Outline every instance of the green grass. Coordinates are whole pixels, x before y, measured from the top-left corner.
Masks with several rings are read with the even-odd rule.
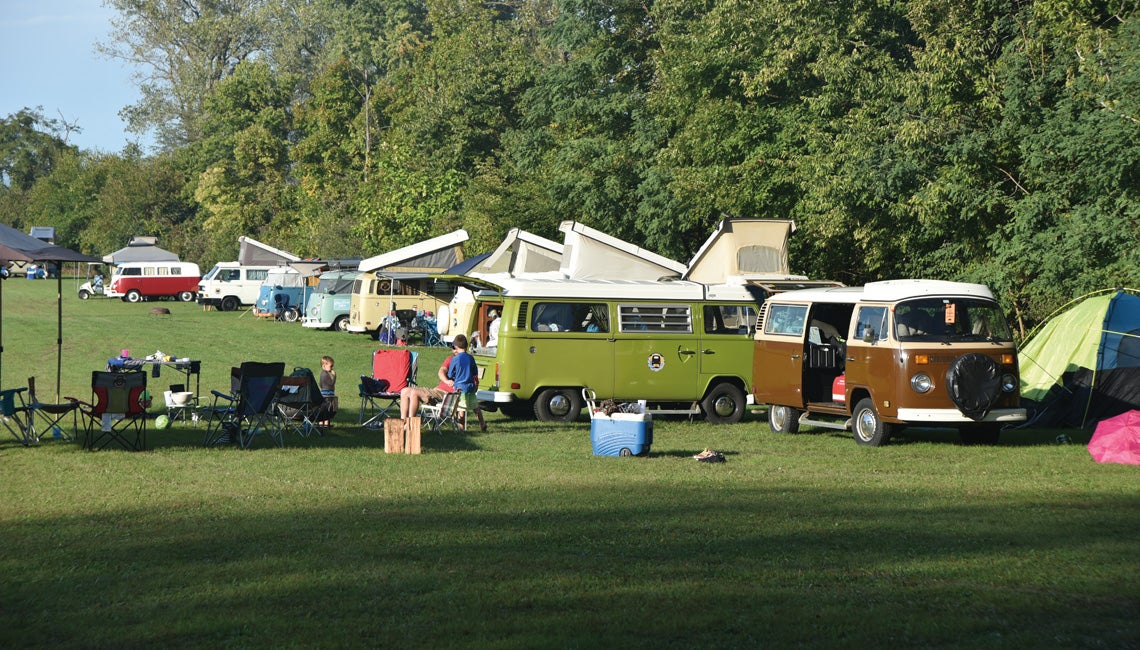
[[[151,452],[94,451],[54,440],[26,449],[7,439],[0,448],[0,645],[13,648],[232,647],[823,647],[1140,648],[1140,544],[1140,475],[1135,467],[1095,464],[1081,444],[1057,445],[1054,431],[1007,432],[998,447],[961,447],[951,431],[915,431],[880,449],[859,448],[848,435],[827,431],[777,437],[757,413],[732,428],[674,419],[657,421],[651,456],[631,459],[596,457],[590,453],[587,422],[557,426],[490,415],[488,434],[425,435],[422,456],[385,455],[381,434],[351,426],[356,421],[355,376],[367,370],[375,341],[173,304],[169,321],[149,317],[150,304],[77,300],[65,279],[63,394],[89,395],[89,373],[125,347],[140,355],[156,350],[203,360],[202,391],[228,385],[228,366],[250,359],[316,367],[322,353],[337,358],[342,411],[337,427],[325,438],[286,437],[286,449],[201,448],[201,429],[184,426],[149,433]],[[19,386],[30,373],[39,378],[41,399],[54,392],[55,284],[11,279],[3,287],[3,386]],[[726,452],[727,463],[707,466],[689,457],[707,446]],[[444,352],[425,350],[420,377],[430,377]],[[1088,432],[1069,432],[1075,443],[1087,442]]]

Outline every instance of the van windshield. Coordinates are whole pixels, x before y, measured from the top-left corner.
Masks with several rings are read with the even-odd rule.
[[[974,298],[924,298],[900,303],[894,310],[895,337],[900,341],[995,341],[1008,342],[1012,341],[1011,331],[999,306],[991,301]]]

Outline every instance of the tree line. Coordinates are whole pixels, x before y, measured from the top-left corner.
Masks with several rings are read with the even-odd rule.
[[[138,67],[141,100],[123,111],[133,132],[153,134],[155,150],[84,151],[66,142],[74,127],[31,107],[0,120],[0,214],[13,226],[54,225],[63,242],[94,254],[116,250],[133,234],[157,235],[163,245],[202,265],[235,258],[240,234],[307,256],[366,257],[461,227],[472,233],[471,251],[490,250],[512,226],[557,239],[559,222],[574,219],[672,258],[686,261],[723,215],[795,219],[792,271],[853,284],[884,278],[919,277],[985,282],[995,290],[1017,324],[1027,328],[1073,297],[1094,289],[1137,284],[1140,231],[1140,0],[844,0],[107,0],[117,13],[114,35],[100,49]]]

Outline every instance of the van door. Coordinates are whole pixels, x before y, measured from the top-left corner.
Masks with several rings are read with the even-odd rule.
[[[760,325],[763,329],[757,333],[753,361],[753,390],[757,402],[800,408],[804,406],[804,398],[802,390],[806,328],[806,322],[809,306],[805,304],[778,304],[769,299],[766,304]]]
[[[751,383],[751,359],[753,351],[753,333],[756,317],[754,306],[739,304],[706,304],[701,307],[700,335],[701,339],[699,361],[703,381],[707,382],[709,378],[720,376],[740,377],[748,387]]]
[[[698,386],[700,371],[700,336],[694,332],[693,305],[686,303],[654,304],[637,303],[617,304],[618,330],[615,349],[614,370],[615,397],[628,400],[672,401],[693,402],[701,397]]]
[[[510,338],[509,352],[515,354],[522,352],[524,359],[525,377],[521,384],[531,392],[540,387],[589,387],[600,397],[614,396],[615,387],[614,362],[614,340],[612,332],[612,316],[606,303],[591,302],[586,300],[571,302],[538,299],[520,304],[520,314],[527,329],[524,337],[518,337],[505,330],[500,334],[499,347],[501,359]],[[524,338],[530,345],[517,346],[518,338]],[[527,399],[532,395],[520,393],[520,397]]]

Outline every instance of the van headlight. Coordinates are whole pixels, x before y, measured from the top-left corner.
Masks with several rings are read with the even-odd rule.
[[[1004,373],[1001,378],[1001,387],[1003,392],[1009,393],[1015,391],[1018,387],[1019,383],[1016,377],[1011,373]]]
[[[928,392],[934,388],[934,384],[931,378],[926,373],[918,373],[911,378],[910,383],[913,390],[918,393],[923,394]]]

